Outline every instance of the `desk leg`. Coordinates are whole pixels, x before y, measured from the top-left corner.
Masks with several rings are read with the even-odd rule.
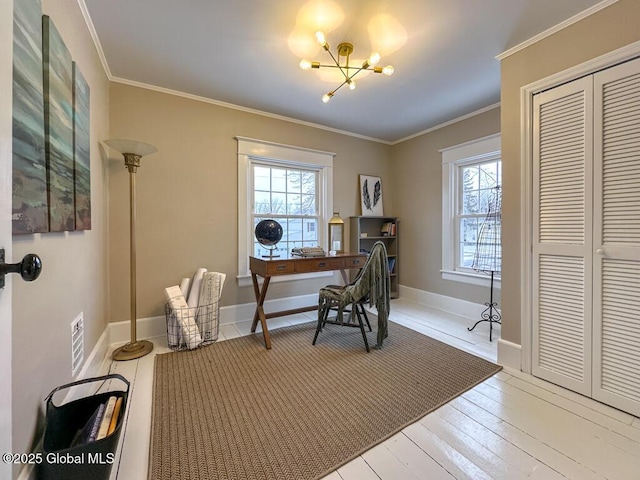
[[[266,319],[263,306],[265,300],[268,287],[270,281],[270,277],[265,277],[262,287],[260,290],[256,274],[252,273],[252,280],[257,304],[251,329],[251,332],[254,333],[257,327],[258,320],[260,321],[263,332],[264,341],[267,349],[271,348],[270,336],[268,331]]]
[[[346,270],[340,270],[341,275],[345,285],[348,285],[349,283],[349,279]]]

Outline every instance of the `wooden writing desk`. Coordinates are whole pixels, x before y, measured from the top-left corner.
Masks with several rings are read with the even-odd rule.
[[[342,253],[334,256],[279,258],[258,258],[250,256],[250,268],[257,305],[254,315],[251,332],[255,332],[258,321],[260,321],[263,333],[266,348],[270,350],[271,344],[266,319],[314,310],[318,309],[317,305],[269,313],[265,313],[263,307],[271,277],[282,275],[287,275],[304,273],[340,270],[345,283],[348,283],[346,269],[361,268],[366,261],[368,255],[356,253]],[[258,283],[258,275],[264,279],[261,289]]]

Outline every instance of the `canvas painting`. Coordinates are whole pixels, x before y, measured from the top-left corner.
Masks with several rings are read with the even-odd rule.
[[[382,187],[380,177],[365,175],[360,175],[360,189],[362,212],[362,216],[383,216]]]
[[[14,2],[13,80],[13,167],[13,188],[12,225],[13,235],[45,232],[49,231],[47,196],[47,185],[45,152],[43,90],[42,59],[42,9],[40,0],[23,0]]]
[[[90,89],[76,62],[73,62],[73,136],[75,207],[75,230],[91,230],[91,201],[90,178]]]
[[[43,66],[45,137],[45,155],[47,166],[48,180],[49,230],[53,232],[75,230],[74,193],[73,134],[72,58],[62,38],[50,18],[45,14],[42,18],[43,38]]]

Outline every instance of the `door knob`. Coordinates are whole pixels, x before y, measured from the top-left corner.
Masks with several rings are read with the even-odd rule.
[[[599,248],[597,249],[596,250],[596,254],[600,255],[604,255],[604,249],[600,248]]]
[[[5,263],[5,250],[0,248],[0,288],[4,288],[5,284],[5,275],[9,273],[19,273],[24,281],[32,281],[38,278],[42,270],[42,262],[39,256],[35,254],[28,254],[23,257],[22,261],[14,264],[9,264]]]

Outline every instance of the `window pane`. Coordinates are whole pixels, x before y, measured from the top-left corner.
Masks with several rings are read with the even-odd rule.
[[[271,197],[271,213],[273,214],[282,215],[286,214],[286,193],[273,193]]]
[[[287,214],[292,215],[297,215],[301,214],[301,196],[298,194],[287,194]]]
[[[303,227],[301,218],[290,218],[287,222],[287,235],[288,241],[303,241]]]
[[[259,166],[254,166],[254,189],[257,190],[270,191],[270,168]]]
[[[489,202],[491,198],[492,198],[494,194],[493,190],[481,190],[479,193],[479,208],[478,212],[485,213],[489,213]]]
[[[466,215],[471,214],[475,214],[479,212],[479,199],[478,192],[474,190],[475,191],[462,191],[462,214]]]
[[[308,195],[304,194],[306,195],[302,195],[301,202],[301,209],[299,213],[303,215],[317,215],[316,199],[316,195]]]
[[[490,162],[480,166],[479,185],[480,189],[488,189],[492,188],[497,185],[498,178],[497,173],[497,162]]]
[[[307,194],[316,194],[316,172],[302,172],[302,187],[301,192]]]
[[[476,249],[476,243],[464,243],[464,242],[460,244],[460,252],[459,267],[470,268],[472,267]]]
[[[302,180],[301,182],[302,175],[300,171],[287,170],[287,191],[290,193],[301,193],[301,186]]]
[[[286,169],[271,168],[271,179],[272,185],[271,187],[274,192],[286,192]]]
[[[479,170],[478,166],[473,166],[469,167],[462,167],[462,186],[464,191],[471,190],[477,190],[479,187]]]
[[[313,246],[317,245],[317,239],[318,241],[317,232],[317,219],[303,219],[303,237],[305,242],[305,246]]]
[[[255,200],[254,207],[254,212],[258,214],[270,213],[271,209],[271,196],[269,192],[254,192],[254,199]]]
[[[478,218],[462,218],[460,224],[460,241],[463,243],[469,243],[471,242],[475,244],[477,240],[478,232]]]

